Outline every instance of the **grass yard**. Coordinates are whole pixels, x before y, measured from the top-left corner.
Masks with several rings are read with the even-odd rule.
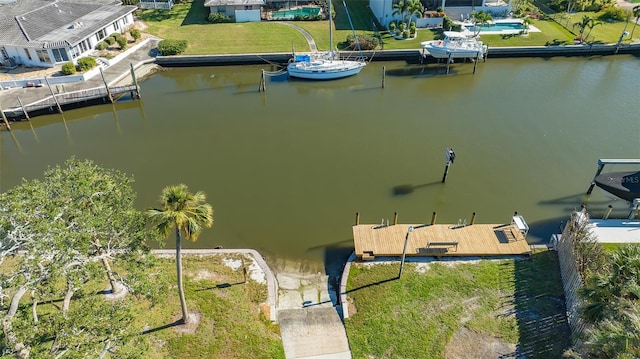
[[[187,256],[183,258],[185,293],[189,312],[199,312],[202,318],[194,334],[178,332],[173,324],[182,316],[176,286],[175,259],[158,259],[156,266],[145,270],[145,274],[157,290],[158,299],[155,304],[129,294],[122,300],[132,304],[133,328],[137,328],[139,335],[128,344],[145,350],[144,357],[149,359],[170,358],[285,358],[278,325],[272,323],[259,311],[259,304],[267,298],[267,285],[250,280],[244,283],[244,276],[241,268],[234,270],[223,263],[223,256],[212,255],[203,257]],[[46,320],[50,313],[59,312],[60,298],[39,298],[38,315]],[[98,302],[105,301],[104,296],[96,293],[105,289],[107,284],[106,280],[90,282],[80,295],[93,296]],[[38,357],[38,353],[47,353],[52,344],[52,338],[47,336],[41,339],[40,345],[32,349],[32,357]],[[18,311],[28,317],[30,310],[29,295],[22,297],[23,310]],[[5,261],[3,270],[16,265],[15,261]],[[240,260],[240,256],[225,255],[224,257]],[[9,302],[5,300],[2,310],[6,311]],[[121,273],[126,272],[115,265],[114,269]],[[125,346],[120,353],[126,353],[130,349]],[[93,318],[92,312],[85,314]],[[71,310],[75,306],[72,299]],[[20,325],[28,325],[28,320]]]
[[[564,297],[555,252],[539,251],[526,260],[485,260],[474,262],[433,262],[428,264],[406,263],[402,279],[396,279],[400,263],[352,266],[348,282],[350,316],[345,323],[354,358],[444,358],[447,354],[451,357],[498,357],[495,352],[485,351],[494,346],[526,358],[559,358],[570,345],[570,333],[565,319]]]

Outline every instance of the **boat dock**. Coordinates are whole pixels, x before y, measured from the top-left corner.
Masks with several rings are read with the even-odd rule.
[[[528,227],[521,216],[514,216],[511,223],[503,224],[462,224],[458,225],[438,224],[399,224],[387,225],[357,224],[353,226],[353,233],[355,252],[358,259],[365,260],[372,260],[376,257],[391,257],[402,256],[403,252],[408,256],[448,257],[455,256],[497,256],[530,255],[532,250],[525,239]]]

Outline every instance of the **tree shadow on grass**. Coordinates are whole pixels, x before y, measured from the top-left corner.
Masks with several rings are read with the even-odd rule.
[[[174,321],[173,323],[169,323],[152,329],[144,330],[142,332],[143,335],[149,334],[160,331],[166,329],[178,326],[183,324],[182,318],[178,320]]]
[[[210,290],[217,289],[221,289],[228,288],[233,286],[242,284],[246,284],[246,282],[242,281],[244,282],[228,283],[221,283],[214,286],[205,288],[197,289],[194,291],[197,292]]]
[[[208,12],[209,12],[208,8],[204,7],[204,0],[194,0],[190,7],[188,12],[180,26],[192,25],[197,24],[210,24],[207,22]]]

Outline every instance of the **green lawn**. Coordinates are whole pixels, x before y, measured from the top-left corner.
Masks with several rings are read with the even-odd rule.
[[[479,261],[454,265],[435,262],[419,272],[415,263],[406,264],[402,279],[396,279],[399,267],[398,263],[369,266],[353,266],[349,277],[347,291],[355,309],[345,323],[354,358],[445,358],[445,345],[451,341],[454,334],[464,328],[487,338],[500,338],[507,343],[518,344],[524,356],[534,358],[559,358],[570,345],[570,336],[564,316],[563,294],[556,253],[542,250],[526,260]],[[470,350],[476,347],[471,343]]]
[[[164,39],[188,39],[188,46],[185,55],[291,52],[292,48],[301,52],[310,51],[303,36],[294,29],[274,22],[211,24],[206,21],[208,9],[204,7],[204,0],[189,0],[174,6],[171,11],[157,10],[140,10],[136,14],[148,27],[145,31]],[[598,13],[577,13],[568,15],[557,14],[552,16],[565,27],[551,20],[537,20],[532,24],[543,32],[532,32],[527,36],[482,35],[482,40],[487,44],[494,47],[511,46],[536,46],[573,44],[575,30],[572,25],[584,15],[599,17]],[[375,28],[379,26],[370,10],[367,0],[345,0],[356,34],[374,34]],[[438,32],[426,29],[418,29],[417,38],[409,40],[396,40],[385,31],[381,32],[385,50],[398,49],[420,49],[420,42],[433,39],[438,36]],[[307,30],[312,36],[321,52],[329,49],[329,34],[327,21],[296,21],[292,23]],[[594,28],[589,37],[589,42],[600,43],[613,43],[617,41],[625,26],[624,22],[605,23]],[[346,13],[341,1],[334,1],[335,18],[334,45],[340,44],[352,33]],[[631,23],[626,31],[632,31]]]

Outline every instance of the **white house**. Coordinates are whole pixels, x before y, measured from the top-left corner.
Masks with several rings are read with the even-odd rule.
[[[265,4],[265,0],[206,0],[204,6],[209,8],[211,13],[221,13],[235,19],[235,22],[257,22],[261,21],[261,9]]]
[[[133,13],[138,7],[119,5],[119,2],[100,0],[91,1],[73,0],[20,0],[12,3],[0,3],[0,63],[5,66],[20,65],[43,67],[51,67],[69,61],[75,61],[93,50],[96,44],[114,32],[122,33],[134,24]]]

